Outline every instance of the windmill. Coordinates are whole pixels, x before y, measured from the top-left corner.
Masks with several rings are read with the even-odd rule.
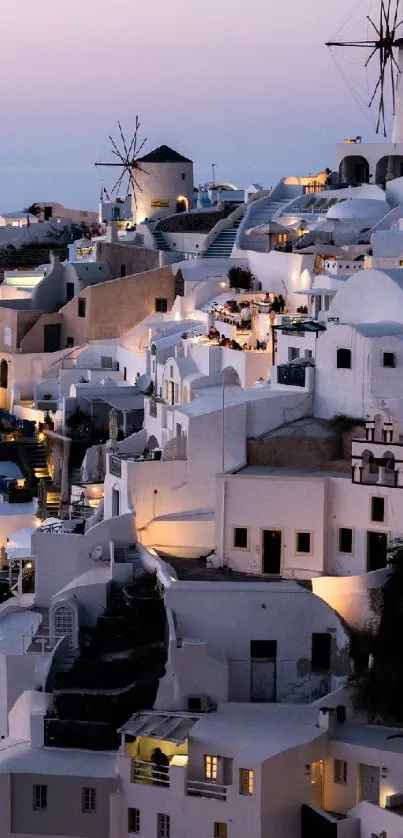
[[[385,138],[387,134],[385,100],[390,94],[392,107],[392,112],[395,117],[393,142],[401,141],[402,132],[397,124],[403,119],[402,85],[399,85],[399,78],[403,68],[403,32],[401,28],[403,21],[403,15],[401,7],[401,0],[381,0],[379,18],[376,24],[368,14],[367,20],[371,28],[369,34],[373,36],[366,40],[330,41],[325,45],[331,49],[344,47],[365,49],[368,54],[365,61],[365,68],[373,67],[375,61],[378,62],[377,79],[367,104],[370,109],[375,110],[376,120],[376,133],[382,133]],[[399,52],[396,60],[396,51]]]
[[[132,200],[132,206],[136,211],[137,207],[137,192],[142,192],[143,190],[135,175],[136,171],[140,171],[145,174],[149,174],[142,166],[139,161],[139,155],[148,139],[139,140],[140,121],[136,115],[134,132],[130,144],[126,141],[121,124],[118,120],[118,124],[119,137],[116,141],[110,134],[111,151],[116,160],[105,162],[96,162],[95,167],[107,167],[121,169],[120,173],[111,191],[112,196],[116,192],[116,196],[126,176],[128,178],[127,185],[127,193],[131,188]]]

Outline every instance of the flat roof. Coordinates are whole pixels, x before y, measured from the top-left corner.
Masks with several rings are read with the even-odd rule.
[[[13,462],[9,461],[0,461],[0,478],[13,479],[22,479],[23,475],[18,465]]]
[[[314,470],[268,466],[247,466],[232,474],[231,476],[254,477],[280,477],[311,478],[322,479],[332,477],[351,481],[351,473],[346,473],[338,471]]]
[[[9,773],[13,774],[54,775],[108,779],[116,779],[116,752],[111,752],[87,751],[75,749],[59,749],[51,747],[35,748],[29,743],[10,738],[6,738],[0,742],[0,774]]]
[[[403,753],[403,728],[393,728],[382,726],[358,724],[348,724],[337,725],[334,733],[331,738],[338,742],[385,751],[397,753]]]
[[[23,655],[27,648],[27,638],[32,638],[41,623],[42,619],[39,613],[27,610],[23,610],[8,614],[0,619],[0,654],[9,655]]]

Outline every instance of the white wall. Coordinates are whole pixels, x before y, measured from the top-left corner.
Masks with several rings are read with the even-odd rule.
[[[337,615],[321,600],[292,582],[270,583],[214,582],[173,583],[165,592],[165,603],[175,614],[177,635],[181,637],[202,639],[220,648],[228,658],[230,675],[229,698],[236,701],[250,701],[251,676],[250,640],[277,640],[277,699],[282,701],[303,702],[328,692],[330,688],[330,681],[311,671],[311,653],[312,633],[333,631],[334,657],[338,677],[349,673],[348,655],[349,647],[348,636]]]
[[[324,523],[326,504],[326,479],[317,479],[268,476],[267,470],[263,469],[263,475],[251,476],[247,473],[228,476],[219,476],[217,480],[215,545],[222,563],[234,570],[257,574],[262,574],[262,534],[264,529],[280,529],[282,534],[282,573],[285,577],[310,578],[323,572],[324,534]],[[296,532],[311,532],[311,553],[307,555],[297,555]],[[248,527],[248,549],[238,549],[234,547],[234,527]],[[224,526],[224,551],[222,549]]]

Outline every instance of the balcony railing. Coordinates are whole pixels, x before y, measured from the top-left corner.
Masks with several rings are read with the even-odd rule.
[[[290,386],[305,387],[306,367],[298,364],[293,365],[289,365],[280,365],[277,369],[277,380],[279,384]]]
[[[186,786],[186,792],[188,795],[192,795],[212,798],[218,800],[226,800],[227,792],[226,786],[213,782],[209,782],[193,780],[188,780]]]
[[[131,772],[131,782],[134,783],[146,784],[169,787],[170,783],[170,776],[169,767],[158,765],[150,761],[147,761],[132,759]]]

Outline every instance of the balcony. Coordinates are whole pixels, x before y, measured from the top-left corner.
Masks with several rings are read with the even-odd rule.
[[[301,364],[284,364],[277,367],[277,383],[284,385],[305,388],[306,367]]]
[[[132,759],[131,766],[131,783],[138,783],[148,785],[170,787],[170,771],[169,766],[162,766],[150,761]]]
[[[210,782],[193,780],[187,780],[186,785],[186,793],[189,795],[216,799],[225,801],[227,794],[227,787],[223,785],[214,782]]]

